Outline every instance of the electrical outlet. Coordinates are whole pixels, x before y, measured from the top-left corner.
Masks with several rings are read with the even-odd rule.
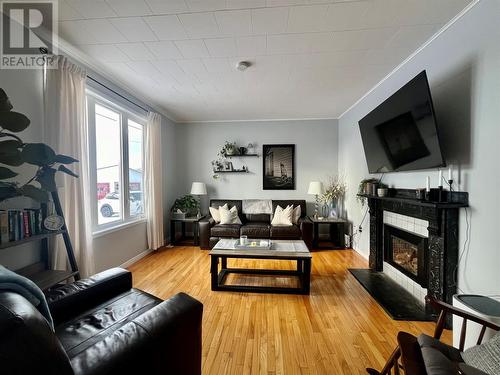
[[[359,233],[362,233],[362,229],[363,230],[361,225],[359,225],[359,230],[358,228]]]

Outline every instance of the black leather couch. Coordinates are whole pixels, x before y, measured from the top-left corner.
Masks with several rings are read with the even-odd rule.
[[[16,374],[167,374],[201,375],[201,338],[202,304],[186,294],[180,293],[165,301],[132,287],[132,274],[124,269],[114,268],[95,275],[90,278],[66,285],[48,292],[47,298],[55,326],[55,334],[45,319],[31,303],[17,293],[5,291],[0,292],[0,372],[5,375]]]
[[[286,226],[271,226],[271,214],[242,214],[242,200],[210,200],[210,206],[216,208],[227,203],[229,209],[236,205],[242,225],[236,224],[228,224],[224,225],[215,223],[214,219],[210,215],[200,221],[200,247],[203,249],[212,249],[221,238],[238,238],[242,235],[246,235],[250,238],[286,239],[293,240],[302,239],[310,250],[312,249],[313,235],[313,223],[307,218],[306,200],[272,200],[273,213],[278,205],[284,208],[289,205],[297,206],[301,205],[301,216],[298,225]]]

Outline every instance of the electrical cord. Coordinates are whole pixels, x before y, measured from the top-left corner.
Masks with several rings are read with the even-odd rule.
[[[467,257],[470,251],[471,224],[471,217],[469,217],[469,212],[466,206],[465,209],[466,230],[464,243],[461,251],[460,251],[457,263],[453,272],[453,279],[456,286],[458,283],[458,268],[464,255]],[[450,192],[454,192],[453,186],[443,176],[442,178],[449,188]]]
[[[364,222],[369,211],[369,207],[366,207],[366,209],[363,215],[363,217],[361,221],[357,226],[357,230],[352,234],[352,241],[354,241],[355,236],[362,232],[362,226]],[[377,183],[379,184],[381,183],[383,178],[385,175],[385,173],[382,173]],[[360,230],[361,227],[361,232]]]
[[[468,209],[465,207],[466,232],[466,234],[462,250],[460,251],[457,263],[453,272],[453,279],[456,286],[458,283],[458,268],[464,255],[466,255],[466,259],[467,258],[470,251],[470,238],[471,226]]]

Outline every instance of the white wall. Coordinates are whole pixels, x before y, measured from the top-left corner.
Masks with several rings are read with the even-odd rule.
[[[446,159],[455,166],[454,179],[460,181],[460,189],[469,192],[470,206],[469,211],[471,226],[470,251],[463,251],[459,267],[459,290],[466,292],[481,293],[496,296],[500,295],[500,245],[497,220],[500,207],[499,195],[500,177],[498,142],[500,138],[500,20],[500,2],[495,0],[483,0],[386,80],[339,119],[339,171],[347,174],[350,193],[346,200],[347,214],[355,226],[359,224],[365,211],[356,201],[355,193],[359,181],[368,175],[366,163],[358,127],[359,120],[423,69],[427,70],[439,125]],[[430,175],[433,185],[437,186],[437,171],[404,172],[384,175],[384,182],[399,188],[425,187],[425,176]],[[364,231],[356,238],[355,249],[367,257],[369,250],[369,214],[363,225]],[[465,210],[460,211],[460,247],[464,244],[466,229]]]
[[[4,89],[10,99],[15,111],[25,114],[31,121],[30,125],[25,131],[17,134],[26,142],[38,142],[41,138],[41,132],[43,124],[42,76],[42,72],[38,70],[0,70],[0,87]],[[40,261],[40,248],[39,244],[34,243],[6,249],[0,251],[0,263],[10,269],[18,269],[30,264]],[[34,204],[28,199],[13,199],[0,203],[0,208],[19,208],[30,207]],[[16,172],[22,172],[14,179],[24,182],[28,178],[32,177],[34,172],[33,168],[23,166],[23,169],[16,168]]]
[[[326,180],[337,173],[337,140],[338,132],[336,120],[328,120],[300,121],[291,121],[227,122],[217,123],[177,124],[177,178],[179,183],[178,194],[189,193],[192,181],[201,181],[207,184],[208,198],[245,199],[259,198],[274,199],[305,199],[312,202],[314,198],[307,195],[308,183],[313,180]],[[295,160],[296,190],[262,190],[262,144],[295,144]],[[260,158],[231,158],[236,169],[244,162],[248,167],[250,172],[246,174],[220,174],[221,179],[213,180],[211,161],[217,158],[217,153],[226,140],[245,146],[249,143],[253,143]],[[312,213],[310,206],[307,211]]]

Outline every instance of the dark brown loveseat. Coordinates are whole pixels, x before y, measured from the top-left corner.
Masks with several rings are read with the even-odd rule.
[[[203,249],[212,249],[221,238],[239,238],[240,235],[246,235],[251,238],[287,239],[292,240],[303,239],[309,249],[312,249],[313,229],[313,223],[307,218],[306,204],[306,200],[272,200],[272,211],[274,212],[278,205],[284,208],[289,205],[297,206],[301,205],[301,216],[297,225],[287,226],[271,226],[271,214],[244,214],[242,211],[242,200],[210,200],[210,206],[216,208],[227,203],[229,209],[236,205],[242,225],[234,224],[227,225],[217,224],[210,215],[200,221],[200,247]]]

